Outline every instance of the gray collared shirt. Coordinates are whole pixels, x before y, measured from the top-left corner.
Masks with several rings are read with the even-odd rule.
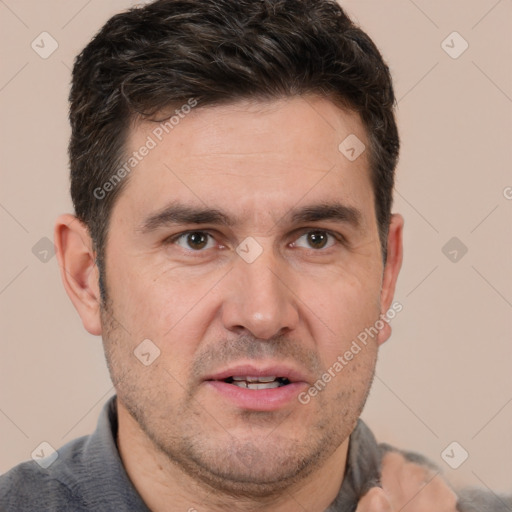
[[[23,462],[0,477],[0,511],[5,512],[86,512],[150,512],[128,477],[120,458],[116,443],[118,423],[115,396],[104,405],[94,434],[73,440],[58,450],[58,457],[46,470],[34,461]],[[381,459],[384,453],[392,448],[386,445],[378,444],[367,426],[360,419],[350,438],[346,472],[339,494],[326,512],[354,512],[360,498],[372,487],[379,484]],[[478,492],[467,492],[460,498],[458,510],[465,512],[512,512],[512,499]],[[429,465],[428,461],[419,455],[403,454],[416,462]]]

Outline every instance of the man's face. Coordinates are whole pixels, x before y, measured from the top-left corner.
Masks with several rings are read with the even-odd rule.
[[[103,338],[120,408],[129,411],[158,449],[186,471],[220,488],[244,490],[288,484],[311,471],[344,446],[365,402],[374,371],[378,341],[374,338],[305,405],[298,398],[345,354],[358,334],[379,320],[383,266],[367,152],[351,162],[337,147],[351,133],[368,145],[359,117],[341,110],[325,99],[310,97],[270,102],[243,102],[191,111],[161,142],[154,136],[155,123],[143,123],[134,128],[128,141],[128,155],[148,142],[148,135],[157,143],[134,169],[113,210],[106,249],[106,284],[110,307],[102,312]],[[161,354],[147,367],[133,354],[138,345],[149,338]],[[246,383],[244,377],[259,377],[260,384]],[[149,343],[149,357],[156,356]],[[273,377],[284,378],[265,385]]]

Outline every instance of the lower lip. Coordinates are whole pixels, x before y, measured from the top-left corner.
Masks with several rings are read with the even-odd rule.
[[[257,390],[239,387],[222,381],[206,381],[205,383],[236,406],[242,409],[257,411],[275,411],[287,405],[294,400],[298,402],[298,396],[303,389],[308,385],[304,382],[294,382],[284,386],[268,389],[261,389]]]

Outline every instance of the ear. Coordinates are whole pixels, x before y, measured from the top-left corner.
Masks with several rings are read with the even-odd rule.
[[[404,221],[402,216],[398,214],[393,214],[391,218],[388,234],[387,243],[387,256],[383,276],[383,280],[380,299],[381,307],[381,315],[385,315],[391,306],[394,295],[397,280],[402,263],[403,253],[403,243],[402,238]],[[384,328],[380,330],[377,339],[379,345],[385,342],[391,335],[391,328],[388,322],[384,322]]]
[[[93,244],[86,226],[74,216],[69,214],[65,214],[58,217],[55,226],[54,239],[61,276],[65,289],[73,304],[77,310],[87,331],[94,335],[101,335],[100,306],[99,272],[95,262],[95,254],[93,250]]]

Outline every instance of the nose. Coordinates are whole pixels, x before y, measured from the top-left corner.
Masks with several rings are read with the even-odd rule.
[[[256,261],[249,263],[240,258],[235,262],[235,267],[229,274],[229,278],[224,282],[225,292],[222,308],[222,321],[225,328],[239,335],[249,334],[259,339],[269,339],[275,336],[282,335],[296,329],[299,319],[297,299],[292,290],[292,283],[284,261],[280,266],[268,248]]]

